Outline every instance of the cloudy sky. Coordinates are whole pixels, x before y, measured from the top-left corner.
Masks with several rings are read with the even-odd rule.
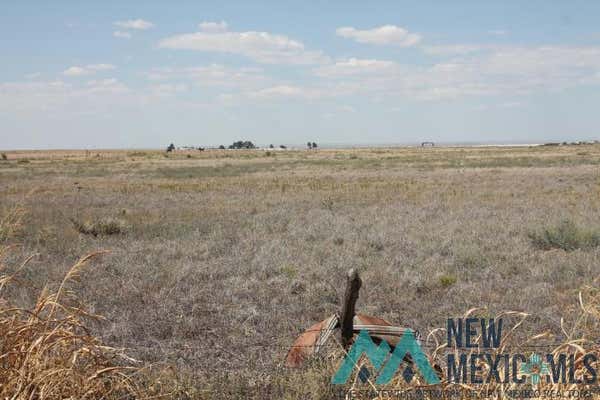
[[[360,1],[269,1],[257,2],[241,1],[25,1],[4,3],[0,17],[0,148],[155,148],[174,142],[178,145],[219,145],[246,138],[260,144],[300,144],[308,142],[351,144],[412,143],[427,140],[442,142],[534,142],[600,138],[599,110],[600,100],[600,2],[596,1]]]

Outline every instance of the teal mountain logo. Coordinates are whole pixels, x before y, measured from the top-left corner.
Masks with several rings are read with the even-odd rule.
[[[363,355],[369,360],[377,376],[375,383],[383,385],[391,381],[406,357],[410,356],[413,362],[408,364],[401,375],[408,384],[416,374],[415,367],[428,384],[439,384],[440,380],[417,341],[414,332],[410,330],[406,330],[393,351],[386,341],[382,341],[379,346],[375,344],[367,331],[361,330],[340,367],[332,379],[332,384],[342,384],[346,383]],[[360,368],[359,377],[363,382],[369,377],[368,369]]]

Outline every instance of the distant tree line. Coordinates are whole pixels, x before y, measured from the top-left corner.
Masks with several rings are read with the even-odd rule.
[[[232,149],[256,149],[257,147],[253,142],[249,141],[244,141],[240,140],[236,141],[227,147],[223,145],[218,146],[219,149],[227,149],[225,148]],[[308,149],[315,149],[318,147],[316,142],[307,142]],[[176,149],[175,145],[172,143],[167,147],[166,152],[171,152]],[[283,149],[287,149],[286,145],[280,145],[279,148]],[[268,147],[273,150],[275,147],[272,143]],[[198,147],[197,150],[203,151],[205,149],[202,147]],[[194,149],[196,148],[190,147],[183,147],[183,149]]]

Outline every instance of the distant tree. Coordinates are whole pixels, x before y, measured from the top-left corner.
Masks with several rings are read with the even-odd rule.
[[[312,143],[311,142],[307,142],[307,145],[308,149],[312,149]]]
[[[230,144],[229,149],[254,149],[257,147],[250,141],[235,141],[231,146]]]
[[[172,143],[167,147],[166,151],[169,152],[173,152],[171,151],[175,150],[175,147],[173,143]]]
[[[315,149],[317,148],[317,144],[314,142],[312,142],[312,148]]]
[[[270,149],[273,149],[274,147],[273,143],[272,145],[271,143],[269,146]]]
[[[288,148],[284,145],[280,145],[280,148],[282,149],[286,149]]]
[[[224,145],[220,145],[219,148],[220,149],[225,149],[225,146]]]
[[[206,149],[202,147],[198,147],[197,150],[202,151],[204,151]]]
[[[1,154],[1,159],[3,160],[7,160],[7,155],[4,153]]]

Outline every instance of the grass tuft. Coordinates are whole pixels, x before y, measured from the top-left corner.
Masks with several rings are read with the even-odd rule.
[[[79,233],[96,236],[103,236],[123,234],[127,231],[128,226],[126,222],[120,219],[112,218],[103,218],[96,220],[85,220],[73,219],[71,220],[75,228]]]
[[[22,227],[22,223],[23,217],[25,213],[24,209],[18,206],[14,206],[3,213],[3,214],[0,218],[0,244],[3,244],[18,234]]]
[[[457,281],[457,277],[454,275],[448,274],[446,274],[439,277],[439,281],[441,286],[445,288],[447,288],[454,285]]]
[[[548,227],[538,231],[532,232],[529,235],[533,245],[537,248],[542,250],[559,249],[567,251],[573,251],[579,249],[589,249],[600,246],[600,231],[585,229],[578,226],[572,221],[567,219],[554,226]]]

